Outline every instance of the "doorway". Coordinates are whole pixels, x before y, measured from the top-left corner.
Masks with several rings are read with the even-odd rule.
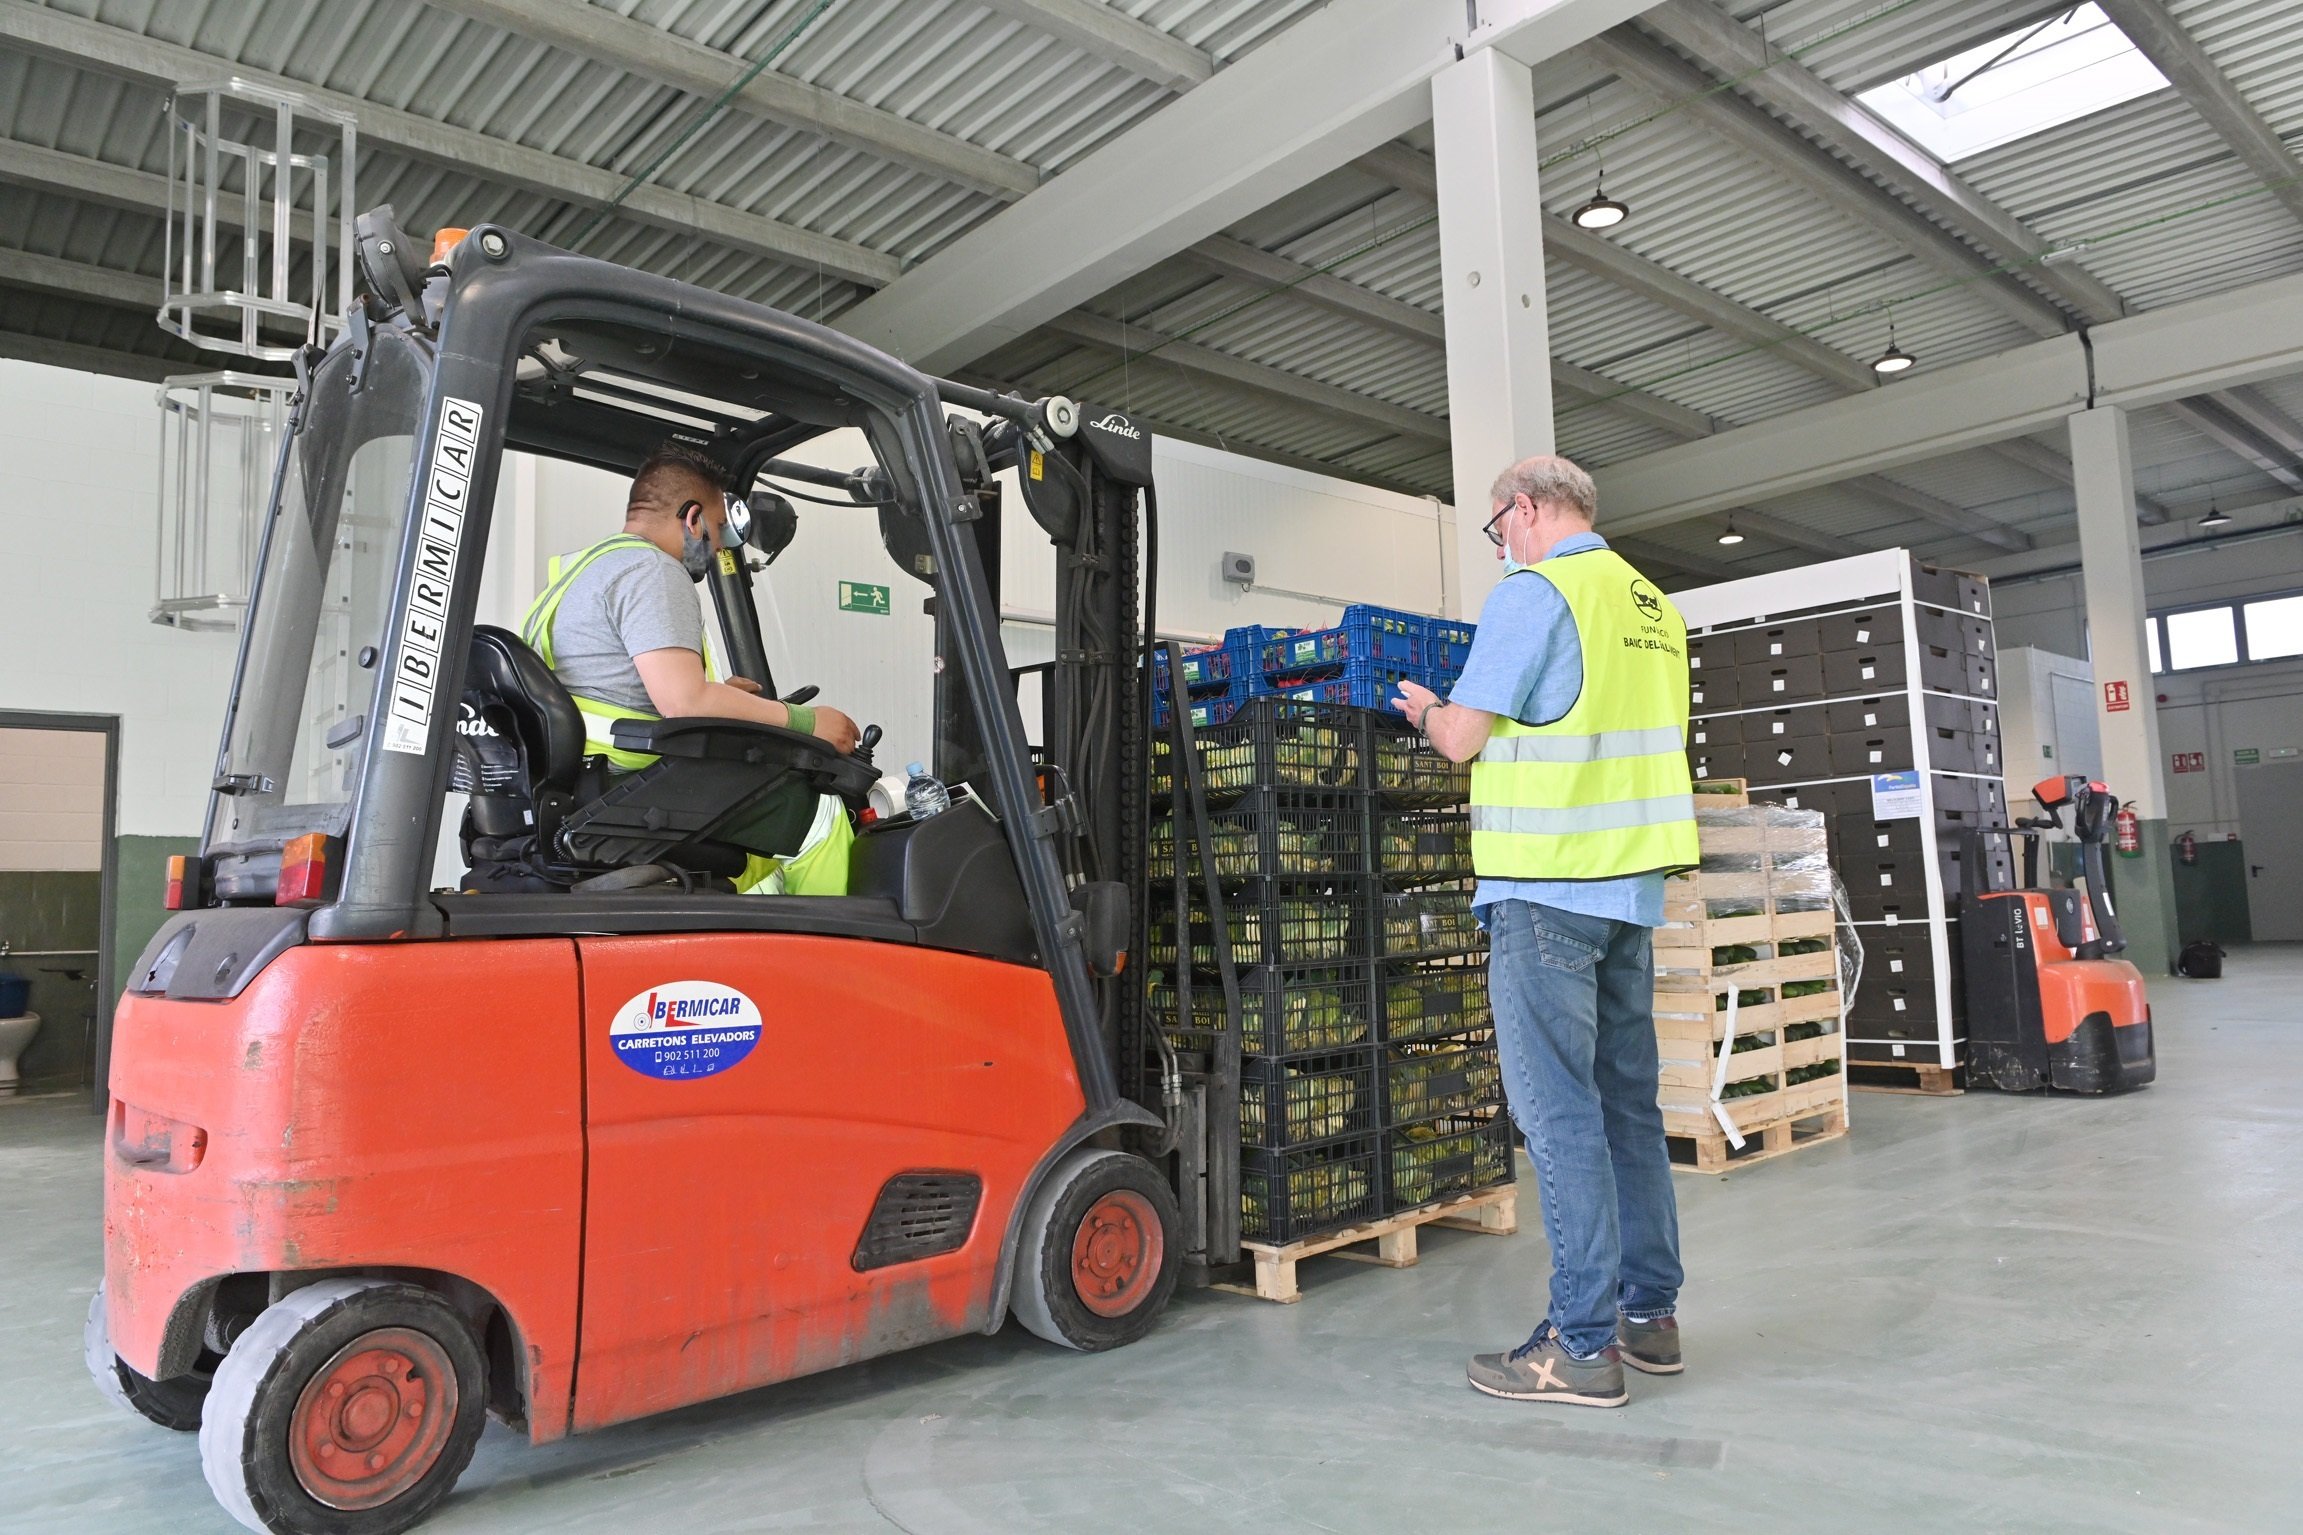
[[[11,1049],[18,1046],[12,1090],[0,1080],[0,1098],[87,1092],[102,1106],[111,1005],[118,872],[116,826],[118,717],[0,710],[0,975],[12,979],[0,989],[0,1001],[39,1018],[27,1043],[21,1030],[11,1031]]]
[[[2303,761],[2281,760],[2234,768],[2243,846],[2247,863],[2247,893],[2253,939],[2258,942],[2303,941],[2303,814],[2298,813],[2303,786]]]

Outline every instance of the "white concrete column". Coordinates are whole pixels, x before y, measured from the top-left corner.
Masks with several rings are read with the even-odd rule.
[[[2125,410],[2101,405],[2068,418],[2081,549],[2083,590],[2106,783],[2146,821],[2166,818],[2166,802],[2156,709],[2145,634],[2146,607],[2128,425]],[[2129,707],[2113,709],[2106,687],[2124,682]]]
[[[1462,613],[1474,616],[1501,573],[1490,544],[1478,532],[1490,514],[1487,492],[1496,474],[1521,457],[1554,451],[1554,438],[1538,162],[1530,69],[1490,47],[1441,70],[1432,87],[1458,568],[1462,577],[1455,597]]]
[[[2148,976],[2170,973],[2180,943],[2155,692],[2145,634],[2147,604],[2141,560],[2129,433],[2124,410],[2100,406],[2071,415],[2069,425],[2085,605],[2105,783],[2141,820],[2141,857],[2108,859],[2129,957]],[[2116,688],[2124,683],[2124,708]]]

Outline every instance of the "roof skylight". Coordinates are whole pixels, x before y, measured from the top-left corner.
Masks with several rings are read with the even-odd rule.
[[[2164,88],[2169,83],[2095,3],[2086,3],[1929,65],[1912,74],[1858,94],[1858,100],[1943,161],[1954,162]]]

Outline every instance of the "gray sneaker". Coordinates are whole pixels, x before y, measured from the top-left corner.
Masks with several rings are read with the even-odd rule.
[[[1474,1389],[1501,1398],[1609,1408],[1623,1406],[1628,1399],[1622,1365],[1611,1346],[1593,1358],[1580,1360],[1571,1355],[1547,1322],[1524,1345],[1505,1353],[1474,1355],[1466,1373]]]
[[[1682,1373],[1684,1369],[1679,1334],[1675,1318],[1667,1317],[1643,1322],[1620,1316],[1615,1351],[1623,1364],[1645,1373],[1659,1375]]]

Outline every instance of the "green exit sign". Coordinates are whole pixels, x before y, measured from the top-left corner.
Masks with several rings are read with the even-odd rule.
[[[2235,765],[2257,765],[2260,761],[2260,748],[2240,748],[2233,751],[2233,760]]]
[[[891,612],[889,586],[840,580],[838,584],[838,606],[840,610],[885,615]]]

